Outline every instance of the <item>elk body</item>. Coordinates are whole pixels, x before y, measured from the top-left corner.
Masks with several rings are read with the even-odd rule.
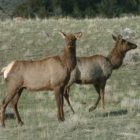
[[[82,34],[83,33],[67,34],[60,32],[61,36],[65,39],[65,42],[64,55],[60,56],[56,56],[48,57],[44,59],[33,61],[17,61],[17,60],[12,62],[7,66],[2,69],[3,74],[4,76],[6,87],[6,93],[4,98],[2,101],[0,116],[0,121],[2,126],[5,126],[4,120],[5,120],[4,116],[7,105],[11,102],[14,112],[18,124],[23,125],[23,121],[22,121],[17,107],[18,101],[23,90],[24,89],[30,90],[31,91],[52,90],[54,91],[56,101],[57,109],[58,120],[63,122],[64,118],[63,107],[63,97],[64,89],[67,84],[69,80],[71,71],[75,68],[76,64],[76,40],[80,38]]]
[[[71,76],[67,87],[64,95],[67,102],[74,114],[74,111],[69,101],[69,94],[68,94],[70,87],[73,83],[82,84],[93,84],[98,94],[98,98],[94,106],[89,107],[89,111],[95,110],[97,106],[100,100],[101,100],[101,105],[104,110],[104,101],[105,87],[107,79],[111,76],[112,72],[112,70],[117,69],[121,66],[126,53],[127,52],[132,49],[138,48],[137,47],[137,45],[130,42],[122,38],[122,36],[118,35],[120,36],[113,36],[113,38],[115,41],[115,46],[107,57],[100,55],[96,55],[88,57],[77,57],[77,65],[71,74]]]

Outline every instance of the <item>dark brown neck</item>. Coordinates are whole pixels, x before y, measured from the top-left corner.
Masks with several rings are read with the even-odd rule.
[[[63,58],[64,56],[64,61],[68,70],[71,71],[75,68],[77,60],[76,62],[76,47],[72,47],[68,46],[64,48],[64,53]]]
[[[120,48],[122,47],[116,46],[120,44],[116,44],[114,48],[112,50],[108,56],[108,58],[112,66],[112,69],[117,69],[122,65],[124,57],[125,57],[126,51],[125,51],[122,49]]]

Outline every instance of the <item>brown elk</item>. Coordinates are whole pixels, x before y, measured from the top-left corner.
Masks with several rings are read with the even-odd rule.
[[[69,82],[65,91],[64,96],[73,113],[74,113],[74,111],[70,103],[69,98],[69,94],[68,94],[70,87],[73,83],[82,84],[93,84],[98,94],[98,98],[94,106],[90,107],[89,110],[90,111],[94,110],[97,106],[100,100],[101,100],[101,105],[104,110],[104,101],[105,87],[107,79],[111,76],[112,72],[112,70],[117,69],[121,66],[124,58],[127,51],[137,48],[137,45],[128,41],[124,39],[123,39],[121,35],[115,36],[113,34],[113,38],[115,41],[115,46],[107,57],[100,55],[95,55],[88,57],[77,57],[77,65],[71,74],[71,76]]]
[[[8,65],[2,69],[6,85],[6,94],[2,102],[0,116],[0,121],[2,126],[5,126],[4,120],[5,120],[4,116],[7,105],[11,102],[14,112],[18,124],[23,125],[23,121],[22,121],[17,107],[18,101],[23,90],[24,89],[31,90],[29,91],[54,90],[57,108],[57,116],[59,121],[64,121],[63,104],[63,97],[64,89],[67,84],[69,80],[71,71],[75,68],[76,64],[76,40],[80,38],[82,34],[81,32],[73,34],[66,34],[62,32],[60,32],[60,34],[65,40],[64,54],[61,56],[54,56],[45,58],[40,60],[30,61],[19,61],[17,60],[12,62]]]

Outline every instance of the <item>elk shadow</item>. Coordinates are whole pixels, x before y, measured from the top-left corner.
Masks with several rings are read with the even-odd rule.
[[[5,112],[5,118],[8,119],[15,119],[15,117],[14,113],[10,112]]]
[[[104,117],[113,116],[111,117],[116,116],[120,116],[128,114],[128,110],[126,109],[119,109],[121,110],[112,111],[103,113],[102,116]]]

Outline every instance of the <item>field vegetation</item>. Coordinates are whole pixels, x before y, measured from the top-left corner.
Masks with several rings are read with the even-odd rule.
[[[97,93],[92,85],[72,85],[70,92],[70,99],[76,114],[72,113],[66,103],[64,104],[65,119],[65,123],[58,123],[56,115],[56,108],[54,96],[51,92],[47,91],[39,92],[34,92],[24,91],[19,102],[19,110],[22,118],[25,123],[24,127],[17,126],[16,122],[12,115],[12,110],[9,105],[7,111],[6,128],[0,128],[0,140],[31,140],[36,139],[43,140],[133,140],[140,140],[140,63],[140,37],[138,37],[135,41],[138,46],[137,50],[130,51],[126,56],[123,65],[120,69],[114,71],[111,77],[107,82],[105,98],[105,110],[102,112],[100,105],[94,112],[88,112],[89,107],[94,104],[97,98]],[[111,49],[113,48],[114,44],[112,37],[112,33],[120,31],[125,28],[129,28],[136,31],[137,36],[140,36],[140,21],[140,17],[125,17],[121,18],[105,19],[99,18],[78,20],[69,18],[67,19],[55,19],[51,18],[42,20],[37,18],[33,20],[29,19],[17,20],[6,20],[0,22],[0,68],[6,65],[14,59],[22,60],[23,59],[27,60],[31,59],[33,60],[43,58],[52,55],[63,54],[63,50],[64,42],[58,33],[59,31],[70,32],[76,32],[81,31],[83,34],[82,38],[77,42],[77,56],[88,56],[96,54],[101,54],[107,56]],[[4,96],[4,82],[1,76],[0,83],[0,102]]]

